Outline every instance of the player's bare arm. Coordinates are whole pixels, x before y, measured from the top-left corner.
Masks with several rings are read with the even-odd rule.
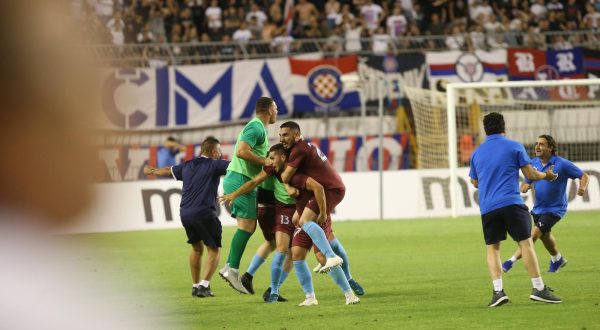
[[[589,176],[588,174],[584,172],[580,179],[579,190],[578,188],[577,195],[582,196],[584,195],[587,189],[589,181]]]
[[[267,173],[263,169],[256,177],[251,180],[247,182],[235,191],[229,194],[218,197],[219,202],[229,205],[231,205],[238,196],[249,193],[257,187],[261,183],[267,179],[268,177]]]
[[[285,187],[289,196],[293,198],[298,197],[300,192],[299,189],[293,187],[288,184],[284,184]]]
[[[143,171],[145,175],[152,175],[164,177],[172,177],[171,167],[156,168],[149,165],[145,165]]]
[[[471,178],[470,180],[472,184],[475,188],[478,188],[478,180]]]
[[[252,151],[250,145],[243,141],[240,141],[237,148],[236,152],[236,156],[246,161],[256,164],[266,166],[271,166],[272,162],[269,158],[265,158],[255,155]]]
[[[550,166],[547,171],[543,172],[538,171],[535,169],[529,164],[526,165],[520,168],[524,176],[528,179],[534,181],[543,180],[554,181],[558,176],[553,170],[554,166]]]
[[[316,222],[320,224],[324,223],[326,221],[327,213],[326,201],[325,196],[325,192],[323,186],[318,182],[310,177],[306,181],[306,189],[313,192],[315,199],[319,208],[319,213],[317,217]]]
[[[284,183],[288,184],[295,173],[297,169],[293,167],[288,165],[284,170],[281,175],[281,178]]]
[[[531,185],[529,183],[523,182],[522,184],[521,182],[520,189],[521,193],[526,193],[531,189]]]

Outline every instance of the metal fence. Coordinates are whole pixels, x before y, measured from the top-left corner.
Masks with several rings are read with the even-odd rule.
[[[396,54],[405,52],[426,51],[492,49],[514,47],[526,47],[539,49],[552,48],[565,49],[578,46],[594,48],[600,47],[600,30],[582,30],[536,33],[519,33],[513,32],[448,35],[434,36],[408,36],[397,38],[378,37],[355,39],[347,39],[337,36],[319,39],[287,39],[274,41],[223,42],[193,43],[129,44],[120,46],[110,45],[95,45],[87,46],[98,62],[105,66],[116,67],[157,67],[169,65],[182,65],[212,63],[264,58],[295,56],[319,51],[326,56],[336,56],[348,54],[368,55],[373,54]]]

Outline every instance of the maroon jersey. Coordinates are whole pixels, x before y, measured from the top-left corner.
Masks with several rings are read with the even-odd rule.
[[[346,189],[340,176],[330,163],[327,158],[319,148],[302,140],[292,147],[286,164],[297,169],[297,173],[310,177],[321,184],[326,189]],[[299,184],[298,180],[291,179],[295,181],[293,186]]]

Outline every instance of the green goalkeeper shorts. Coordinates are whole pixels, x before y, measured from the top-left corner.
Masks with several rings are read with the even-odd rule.
[[[231,213],[234,218],[242,218],[256,220],[257,218],[257,192],[255,188],[252,192],[237,197],[231,206]],[[223,186],[225,194],[229,194],[237,190],[244,184],[251,179],[237,172],[228,171],[223,182]]]

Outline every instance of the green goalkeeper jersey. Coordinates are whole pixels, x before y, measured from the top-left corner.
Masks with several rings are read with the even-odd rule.
[[[263,158],[267,156],[269,148],[268,136],[265,126],[257,116],[247,123],[237,139],[232,158],[227,170],[239,173],[251,179],[255,177],[262,170],[262,165],[249,162],[239,158],[236,154],[240,141],[243,141],[249,145],[253,153],[258,156]]]

